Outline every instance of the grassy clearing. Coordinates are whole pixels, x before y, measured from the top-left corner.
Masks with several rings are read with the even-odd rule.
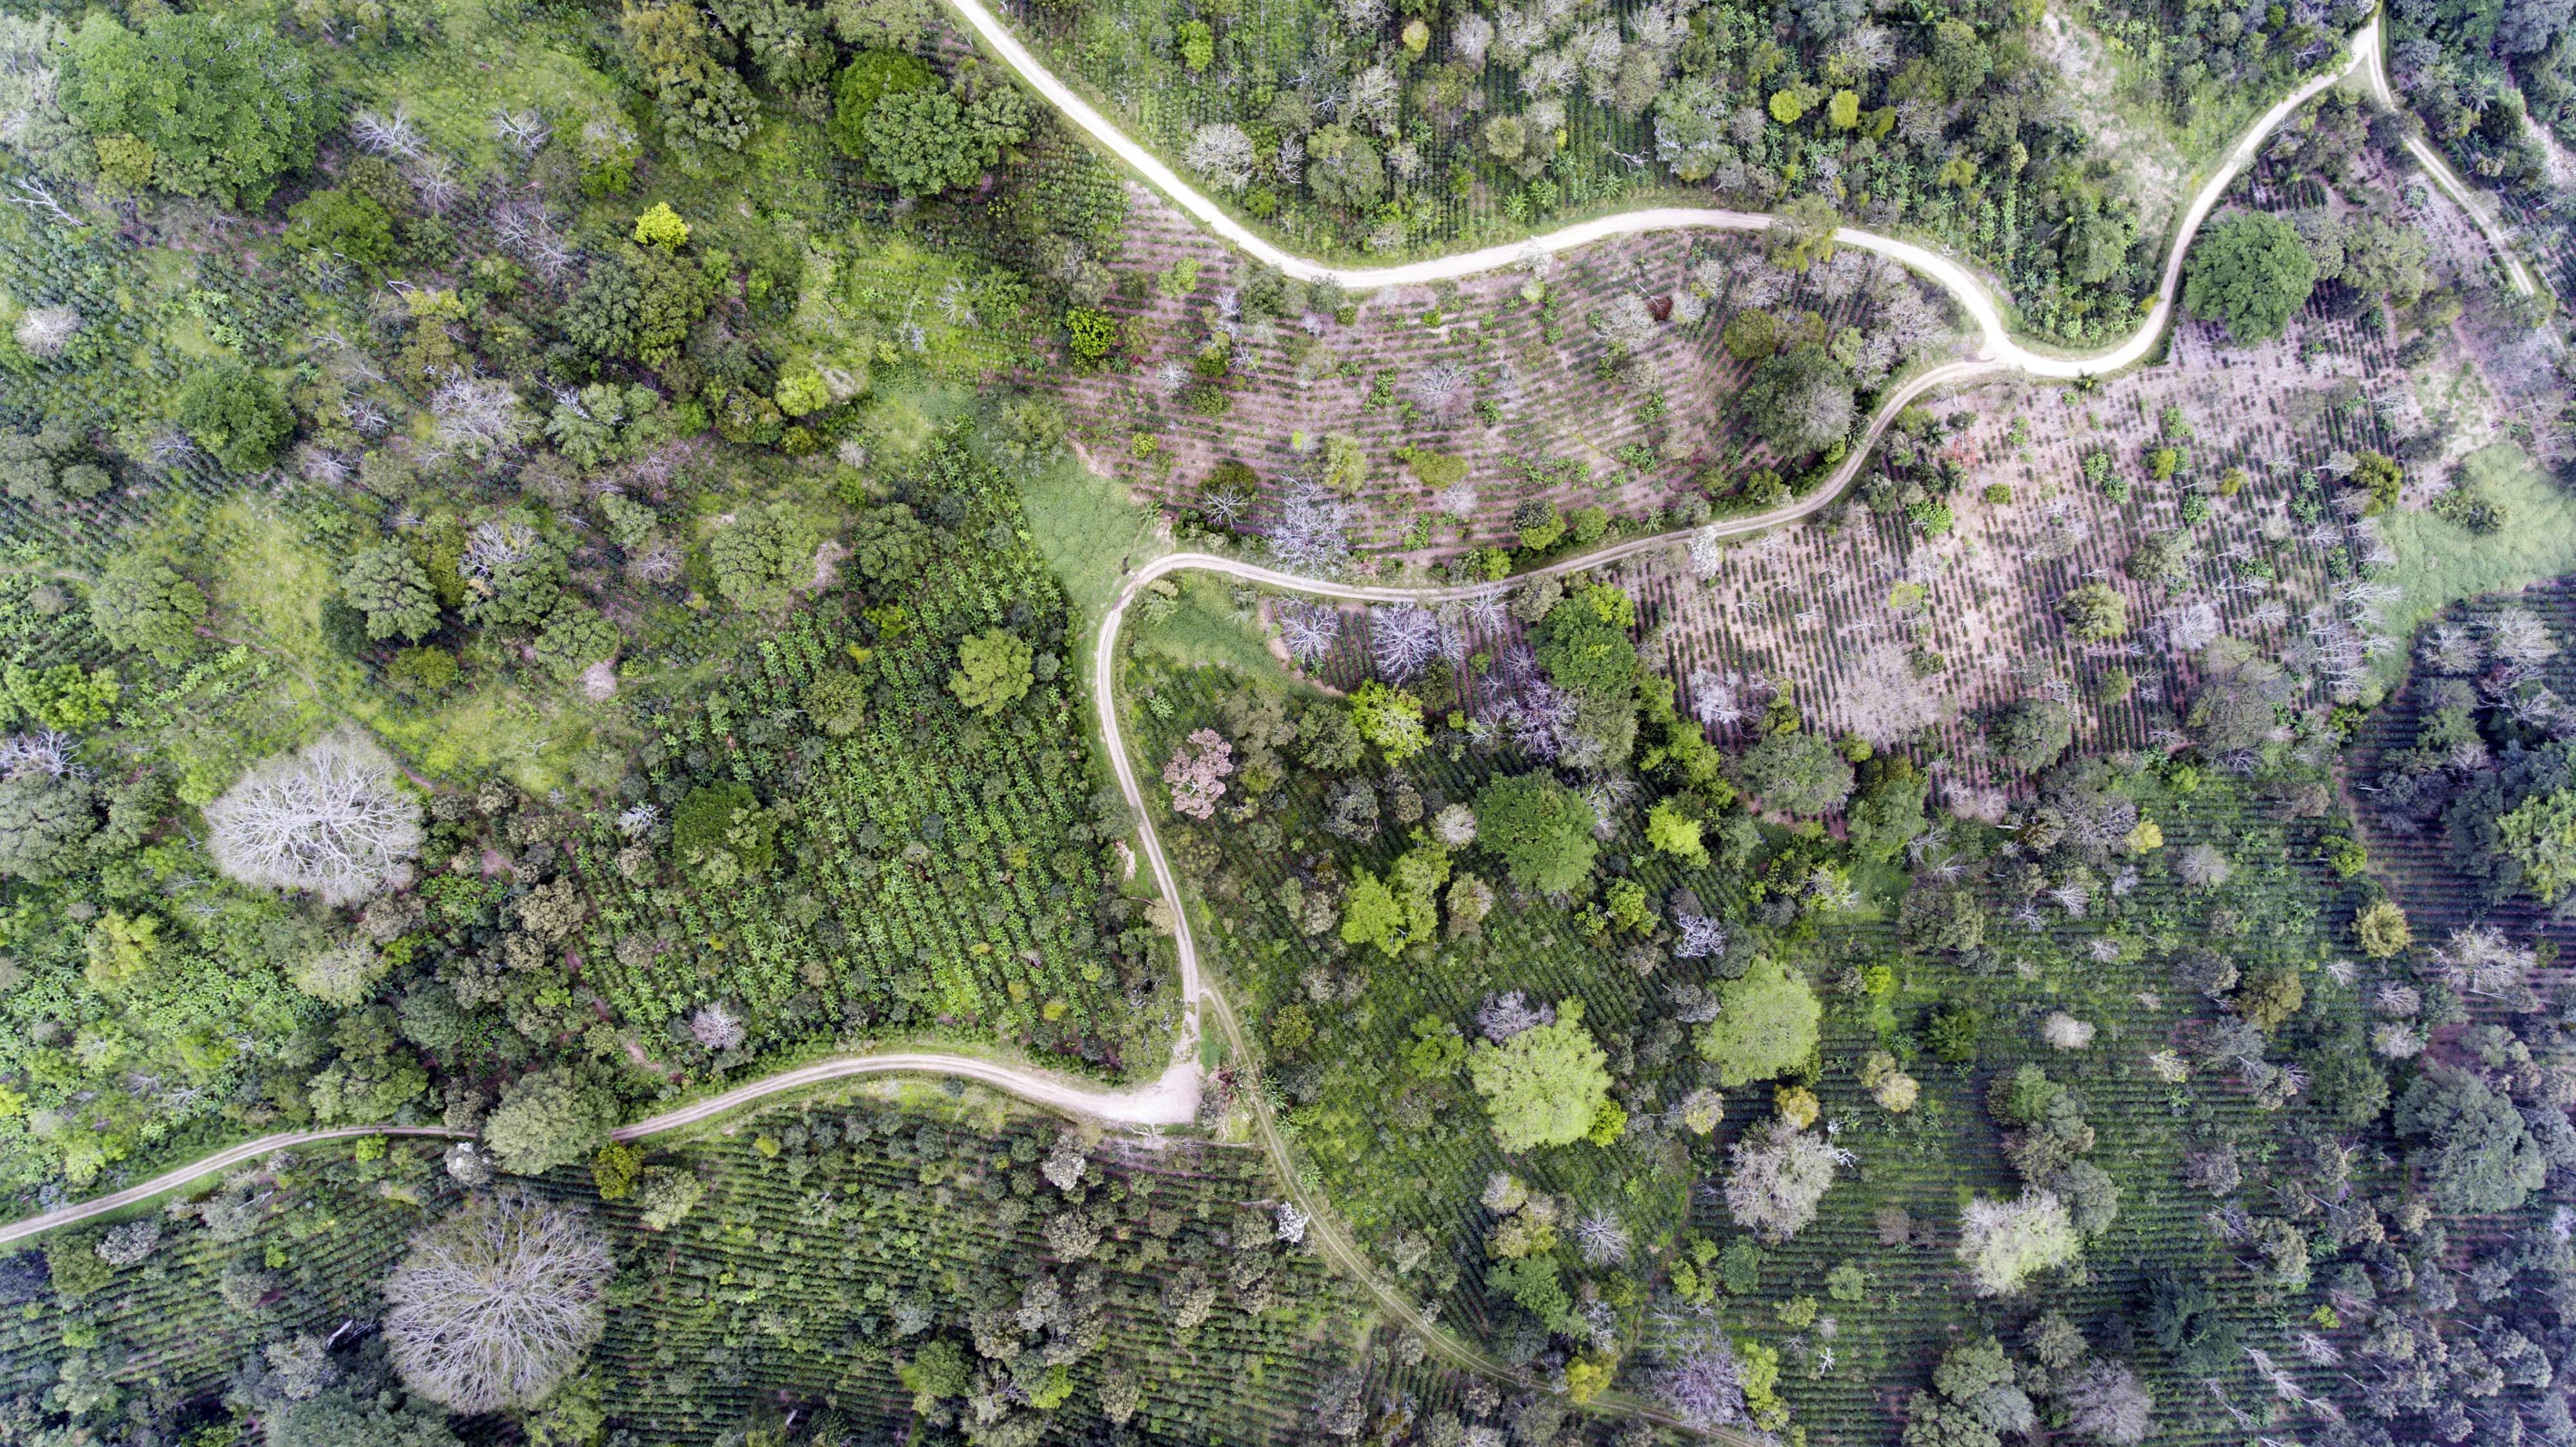
[[[2398,512],[2385,518],[2384,529],[2399,558],[2390,580],[2405,590],[2403,599],[2390,607],[2387,622],[2396,635],[2408,638],[2425,621],[2456,602],[2486,594],[2515,591],[2576,570],[2576,500],[2550,484],[2517,445],[2500,442],[2469,456],[2462,464],[2464,479],[2506,510],[2508,520],[2498,532],[2482,537],[2424,511]],[[2379,660],[2373,679],[2383,696],[2404,670],[2405,654],[2391,653]]]
[[[1085,634],[1113,601],[1129,569],[1170,551],[1155,514],[1133,502],[1125,482],[1097,475],[1069,456],[1024,478],[1019,487],[1036,545],[1065,591]]]
[[[1163,621],[1139,629],[1132,646],[1140,655],[1161,657],[1183,668],[1221,667],[1252,678],[1276,673],[1278,667],[1256,625],[1237,608],[1230,586],[1211,574],[1190,574],[1174,579],[1180,593]]]

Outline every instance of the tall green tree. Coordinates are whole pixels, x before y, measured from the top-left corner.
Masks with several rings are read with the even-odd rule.
[[[1485,1099],[1498,1141],[1506,1151],[1523,1151],[1539,1145],[1564,1145],[1585,1137],[1606,1100],[1609,1083],[1605,1054],[1582,1024],[1582,1001],[1570,1000],[1559,1003],[1555,1022],[1520,1030],[1499,1045],[1480,1039],[1469,1054],[1468,1067],[1474,1087]]]
[[[150,13],[136,32],[96,9],[72,38],[62,90],[63,107],[97,144],[102,169],[116,180],[250,208],[265,202],[281,175],[311,165],[319,137],[336,123],[337,108],[326,84],[302,49],[264,25],[215,11]]]
[[[2194,316],[2223,325],[2236,344],[2249,345],[2275,338],[2306,303],[2316,278],[2316,262],[2292,225],[2278,216],[2261,212],[2237,212],[2204,229],[2186,259],[2183,304]]]
[[[1543,772],[1494,779],[1480,792],[1475,807],[1479,830],[1478,843],[1501,858],[1514,884],[1549,894],[1575,890],[1591,872],[1598,846],[1591,833],[1599,818],[1590,804]]]

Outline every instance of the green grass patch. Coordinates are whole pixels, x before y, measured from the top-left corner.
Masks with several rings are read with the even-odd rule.
[[[2461,465],[2464,485],[2477,486],[2507,513],[2504,527],[2483,537],[2425,511],[2395,512],[2384,519],[2384,530],[2399,559],[2389,579],[2404,590],[2404,597],[2389,608],[2388,624],[2400,636],[2409,636],[2426,621],[2456,602],[2486,594],[2517,591],[2539,581],[2576,571],[2576,498],[2550,484],[2516,444],[2500,442],[2469,456]],[[2382,697],[2404,670],[2405,654],[2393,653],[2378,660],[2372,681]]]
[[[1151,511],[1134,503],[1124,482],[1093,473],[1069,456],[1023,479],[1019,488],[1036,546],[1063,587],[1085,635],[1114,600],[1129,569],[1170,551]]]
[[[1185,668],[1222,667],[1253,678],[1278,673],[1278,665],[1252,616],[1237,609],[1231,586],[1214,574],[1192,573],[1171,578],[1179,590],[1168,615],[1158,623],[1137,625],[1132,646],[1140,656],[1158,656]]]

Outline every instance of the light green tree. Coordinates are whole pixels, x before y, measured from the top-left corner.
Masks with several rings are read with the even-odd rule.
[[[1009,630],[993,629],[967,637],[959,647],[959,667],[949,676],[948,687],[967,709],[991,717],[1026,695],[1033,681],[1033,655],[1029,645]]]
[[[1379,748],[1390,765],[1401,765],[1420,753],[1430,742],[1423,720],[1421,705],[1411,693],[1372,678],[1352,693],[1350,707],[1352,720],[1362,737]]]
[[[1654,805],[1649,811],[1647,819],[1647,837],[1649,844],[1659,852],[1678,858],[1695,867],[1704,867],[1710,859],[1702,837],[1702,823],[1680,799],[1668,798]]]
[[[1524,1028],[1499,1045],[1479,1040],[1469,1054],[1468,1067],[1475,1090],[1485,1098],[1497,1139],[1506,1151],[1523,1151],[1537,1145],[1567,1145],[1588,1135],[1608,1094],[1606,1056],[1582,1025],[1582,1001],[1567,1000],[1559,1003],[1555,1023]]]
[[[1817,1046],[1822,1005],[1809,982],[1773,959],[1759,959],[1740,977],[1719,987],[1720,1014],[1700,1028],[1695,1039],[1701,1056],[1717,1066],[1720,1084],[1732,1088],[1776,1076],[1804,1062]]]

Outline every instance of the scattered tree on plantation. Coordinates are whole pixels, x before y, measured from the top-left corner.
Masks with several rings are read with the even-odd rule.
[[[239,474],[255,473],[268,466],[293,429],[293,418],[269,378],[238,362],[226,361],[196,368],[172,395],[171,418],[211,457],[229,471]]]
[[[1695,867],[1705,867],[1710,859],[1702,837],[1702,822],[1680,800],[1667,798],[1653,805],[1647,816],[1647,838],[1651,847]]]
[[[1518,1152],[1540,1145],[1566,1145],[1587,1135],[1606,1101],[1609,1083],[1605,1054],[1582,1024],[1582,1002],[1570,999],[1559,1004],[1554,1022],[1519,1030],[1499,1044],[1480,1039],[1469,1053],[1468,1068],[1475,1089],[1485,1098],[1497,1139],[1505,1150]]]
[[[1479,793],[1474,809],[1479,822],[1479,844],[1503,860],[1513,884],[1545,893],[1563,893],[1577,888],[1590,873],[1598,848],[1592,831],[1599,818],[1590,803],[1542,772],[1493,779]]]
[[[2185,265],[2184,306],[2196,317],[2224,325],[2235,344],[2249,345],[2275,338],[2306,303],[2316,277],[2316,263],[2294,227],[2287,221],[2268,212],[2234,212],[2202,230],[2189,251]]]
[[[1718,1015],[1699,1027],[1695,1042],[1702,1057],[1716,1065],[1719,1083],[1731,1088],[1779,1075],[1802,1064],[1818,1045],[1822,1004],[1805,977],[1766,957],[1758,960],[1739,978],[1721,983],[1717,991]]]
[[[1783,458],[1798,458],[1843,438],[1852,425],[1856,410],[1850,373],[1821,346],[1809,342],[1759,364],[1738,399],[1753,429]]]
[[[52,880],[78,862],[78,846],[90,838],[97,826],[95,790],[90,781],[66,769],[61,771],[22,762],[0,774],[0,878],[15,878],[41,884]]]
[[[2355,916],[2354,929],[2356,940],[2364,954],[2373,959],[2386,959],[2403,954],[2411,945],[2411,930],[2404,910],[2392,901],[2381,899],[2366,906]]]
[[[711,887],[726,888],[741,880],[763,875],[775,860],[777,819],[761,806],[751,788],[738,780],[699,786],[683,798],[672,815],[672,845],[675,857],[694,876]]]
[[[1175,812],[1202,821],[1213,818],[1219,799],[1228,791],[1224,779],[1234,772],[1232,745],[1213,729],[1201,728],[1190,734],[1175,750],[1163,771],[1163,778],[1170,788],[1170,802]]]
[[[313,893],[326,904],[337,906],[359,901],[406,877],[422,840],[419,805],[395,783],[396,766],[380,747],[353,731],[338,732],[257,765],[204,810],[212,859],[229,878],[256,886]]]
[[[992,629],[966,637],[959,646],[959,666],[948,678],[948,688],[968,710],[991,717],[1026,695],[1033,681],[1032,652],[1028,644],[1007,629]]]
[[[514,1190],[478,1196],[414,1238],[408,1254],[383,1286],[389,1309],[384,1324],[394,1366],[409,1387],[459,1412],[480,1413],[537,1405],[577,1367],[604,1330],[603,1290],[615,1264],[606,1242],[569,1210]]]

